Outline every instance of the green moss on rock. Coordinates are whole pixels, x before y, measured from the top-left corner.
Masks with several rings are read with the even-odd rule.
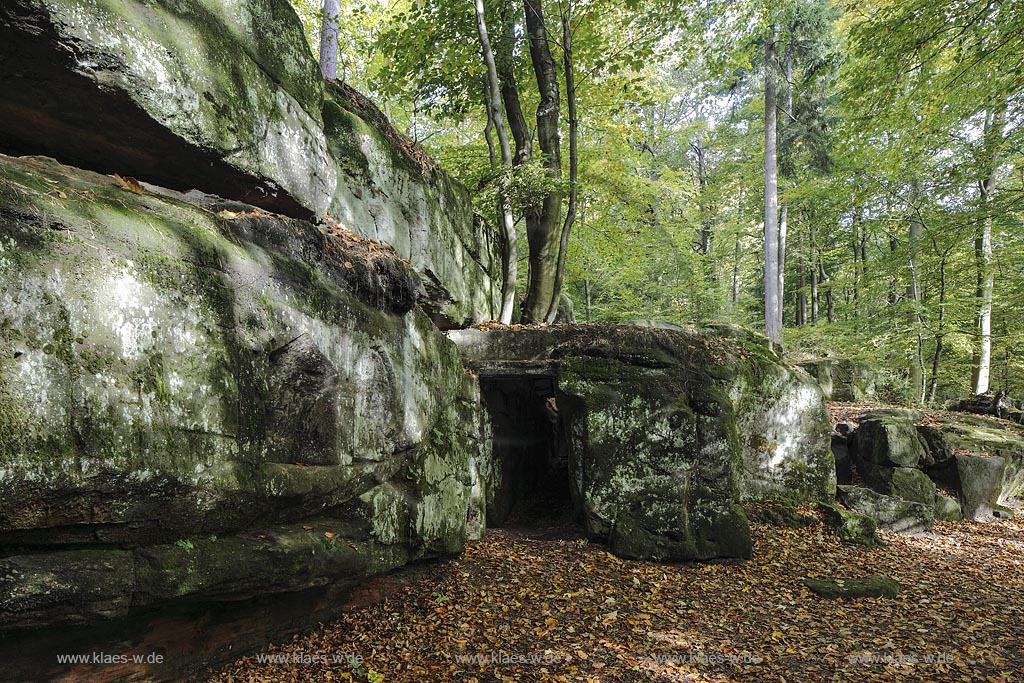
[[[902,592],[903,588],[899,582],[887,576],[879,575],[851,578],[806,578],[801,581],[804,585],[818,596],[828,599],[890,598],[894,598]]]
[[[832,503],[819,503],[819,508],[823,514],[826,525],[830,527],[838,538],[844,543],[871,547],[881,545],[881,540],[877,534],[877,525],[875,520],[868,515],[847,511]]]

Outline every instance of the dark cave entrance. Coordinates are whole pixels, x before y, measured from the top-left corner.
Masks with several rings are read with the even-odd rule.
[[[487,525],[542,535],[564,537],[581,535],[571,490],[569,428],[567,397],[558,394],[556,377],[548,375],[529,376],[493,376],[480,378],[481,394],[491,419],[495,470],[500,470],[500,480],[492,482],[493,494],[487,509]]]

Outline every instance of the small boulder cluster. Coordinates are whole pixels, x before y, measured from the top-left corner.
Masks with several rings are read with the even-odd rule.
[[[931,529],[935,521],[986,521],[1013,516],[1006,503],[1024,490],[1024,430],[992,418],[973,415],[929,414],[914,410],[885,409],[866,412],[854,422],[837,422],[831,439],[837,470],[837,499],[842,505],[825,504],[826,516],[844,540],[873,544],[875,528],[913,534]]]

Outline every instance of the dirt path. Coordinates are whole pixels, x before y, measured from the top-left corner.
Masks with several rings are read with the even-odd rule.
[[[268,647],[260,656],[285,657],[285,663],[261,663],[255,655],[232,663],[213,679],[219,683],[355,681],[578,681],[586,683],[625,681],[765,681],[799,683],[818,681],[969,681],[1017,683],[1024,668],[1024,521],[1012,520],[993,524],[939,523],[929,535],[915,537],[885,536],[889,546],[879,549],[842,546],[820,525],[801,530],[754,526],[755,559],[739,564],[665,565],[618,560],[602,547],[579,540],[533,540],[528,534],[491,531],[484,540],[470,543],[462,557],[444,565],[379,604],[352,613],[288,644]],[[802,576],[850,577],[886,573],[903,583],[905,590],[896,598],[830,602],[816,597],[798,582]],[[361,656],[362,664],[311,662],[313,656],[330,657]]]

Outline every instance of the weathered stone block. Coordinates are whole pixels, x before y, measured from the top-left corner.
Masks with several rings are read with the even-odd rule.
[[[0,601],[0,629],[78,622],[168,600],[244,598],[255,593],[296,590],[336,578],[359,578],[416,559],[457,553],[465,540],[474,484],[470,466],[483,448],[473,376],[466,374],[457,350],[415,305],[422,288],[416,271],[389,250],[351,235],[327,233],[301,220],[279,218],[246,206],[216,213],[183,202],[120,188],[112,179],[39,159],[0,158],[0,542],[19,549],[1,561],[6,601]],[[132,596],[128,605],[111,596]]]

